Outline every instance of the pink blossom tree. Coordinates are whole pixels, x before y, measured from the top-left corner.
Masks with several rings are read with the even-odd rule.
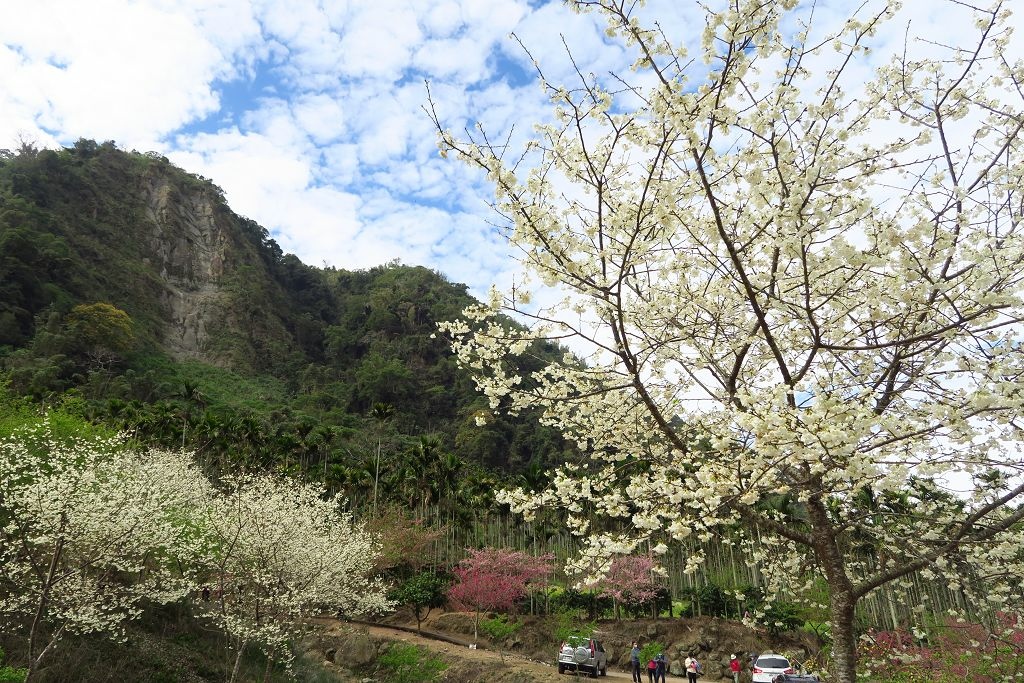
[[[614,602],[616,619],[621,618],[620,609],[621,604],[638,605],[645,604],[655,599],[659,587],[655,579],[653,559],[649,557],[633,556],[621,556],[614,559],[607,574],[594,585],[601,597],[611,597]]]
[[[477,638],[480,611],[510,611],[519,600],[526,596],[531,589],[543,584],[552,571],[554,556],[550,554],[535,557],[519,551],[491,548],[478,549],[468,549],[469,556],[461,561],[454,571],[455,581],[448,593],[449,600],[458,608],[472,610],[474,614],[474,641]]]

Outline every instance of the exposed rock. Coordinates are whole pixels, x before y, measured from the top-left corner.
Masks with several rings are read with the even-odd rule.
[[[146,213],[151,232],[148,241],[152,256],[148,259],[159,274],[165,287],[162,297],[168,319],[163,342],[171,353],[178,358],[197,358],[212,360],[207,354],[211,329],[224,324],[226,298],[222,285],[229,245],[229,233],[217,220],[216,198],[205,188],[198,188],[191,193],[182,192],[164,176],[149,177],[149,184],[145,187]]]
[[[377,658],[377,649],[369,635],[363,632],[356,632],[339,636],[335,650],[334,661],[349,667],[362,666],[372,663]]]

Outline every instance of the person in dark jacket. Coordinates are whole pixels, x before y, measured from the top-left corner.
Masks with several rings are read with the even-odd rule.
[[[656,664],[655,683],[661,682],[662,683],[666,683],[667,661],[663,653],[658,653],[654,660]]]

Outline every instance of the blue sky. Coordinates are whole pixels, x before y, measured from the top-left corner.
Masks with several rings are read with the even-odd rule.
[[[8,0],[0,5],[0,147],[15,147],[21,138],[47,146],[69,144],[80,137],[115,140],[122,148],[158,151],[186,169],[210,178],[224,189],[232,208],[266,226],[285,250],[312,264],[362,269],[394,259],[435,268],[482,296],[492,283],[508,287],[518,268],[496,228],[488,203],[494,192],[474,170],[438,156],[432,125],[422,110],[429,79],[441,116],[455,129],[480,121],[497,136],[515,123],[521,137],[549,110],[524,52],[508,35],[515,31],[554,81],[572,81],[561,38],[565,36],[578,62],[594,73],[625,72],[632,55],[606,38],[596,16],[575,14],[560,2],[495,0]],[[907,20],[921,33],[939,38],[957,30],[932,1],[911,0],[899,21],[878,36],[879,58],[902,42]],[[699,39],[703,13],[692,0],[652,0],[646,11],[659,18],[668,34],[690,44]],[[815,19],[824,27],[861,1],[819,0]]]

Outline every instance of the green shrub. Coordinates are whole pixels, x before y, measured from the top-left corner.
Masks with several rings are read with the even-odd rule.
[[[583,622],[579,620],[575,611],[564,611],[556,614],[553,632],[554,639],[559,642],[565,642],[571,637],[590,637],[597,628],[596,622],[591,621],[587,622]]]
[[[417,647],[412,645],[396,643],[390,646],[387,651],[378,658],[378,664],[390,673],[389,680],[395,683],[428,683],[436,680],[441,673],[447,668],[447,664],[437,658],[431,656]]]
[[[504,646],[504,642],[521,628],[522,624],[509,621],[507,615],[500,615],[493,619],[486,620],[480,623],[480,630],[494,643],[498,646],[499,653],[503,662]]]
[[[596,620],[600,614],[610,613],[613,607],[613,600],[609,597],[599,597],[594,590],[581,591],[573,588],[567,588],[557,594],[551,595],[551,609],[559,612],[568,611],[580,612],[585,611],[589,620]]]
[[[642,667],[646,667],[647,662],[655,658],[656,655],[665,653],[665,646],[663,643],[656,641],[652,641],[642,646],[640,654],[640,659]]]
[[[501,642],[506,640],[517,632],[521,628],[522,624],[509,621],[507,615],[500,615],[493,619],[486,620],[480,623],[480,630],[486,634],[492,641]]]
[[[800,615],[798,606],[790,602],[775,602],[770,604],[764,613],[762,620],[769,634],[775,636],[783,632],[790,631],[801,628],[804,622]]]
[[[410,577],[393,589],[389,597],[400,605],[408,606],[412,611],[417,621],[417,630],[419,630],[422,622],[431,609],[443,606],[449,582],[442,577],[429,572],[421,572]]]
[[[730,614],[730,597],[722,587],[714,583],[709,583],[691,590],[691,602],[699,604],[699,612],[703,615],[725,617]]]
[[[23,683],[27,677],[28,669],[23,669],[11,667],[4,664],[5,654],[2,648],[0,650],[0,683]]]

